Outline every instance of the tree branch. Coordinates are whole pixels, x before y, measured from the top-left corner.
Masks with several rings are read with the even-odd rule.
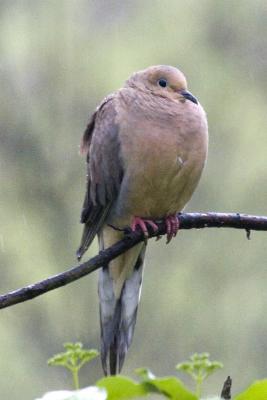
[[[79,279],[84,276],[89,274],[107,264],[113,259],[133,247],[144,239],[142,232],[130,232],[128,228],[128,232],[123,239],[101,252],[96,256],[87,261],[64,272],[53,276],[33,284],[5,294],[0,296],[0,308],[4,308],[26,301]],[[190,229],[210,228],[215,227],[219,228],[223,227],[241,229],[245,230],[249,239],[251,230],[267,231],[267,216],[257,216],[241,214],[225,213],[212,213],[182,213],[178,214],[180,225],[180,229]],[[159,228],[158,232],[154,233],[149,229],[149,238],[166,234],[166,229],[164,221],[156,221]]]

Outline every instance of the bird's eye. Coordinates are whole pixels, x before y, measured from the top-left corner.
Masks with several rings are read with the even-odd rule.
[[[167,80],[166,79],[162,79],[162,78],[158,80],[159,87],[160,86],[164,88],[167,86]]]

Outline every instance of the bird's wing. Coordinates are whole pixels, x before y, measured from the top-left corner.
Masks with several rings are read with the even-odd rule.
[[[123,173],[122,161],[120,156],[119,127],[116,122],[115,93],[105,99],[92,116],[84,133],[81,145],[81,152],[87,155],[87,183],[86,192],[81,215],[81,223],[85,224],[80,247],[77,252],[77,256],[79,261],[92,242],[95,236],[103,226],[115,199],[117,197],[122,179]]]

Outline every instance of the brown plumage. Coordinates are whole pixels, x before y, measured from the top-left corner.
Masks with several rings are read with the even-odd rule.
[[[150,224],[149,220],[166,218],[166,224],[170,227],[169,239],[175,235],[178,227],[174,215],[183,209],[190,198],[198,182],[206,160],[208,139],[206,115],[199,103],[188,91],[185,77],[178,69],[168,66],[155,66],[133,74],[121,89],[107,97],[101,104],[93,115],[84,134],[81,146],[81,152],[87,155],[88,174],[87,189],[80,222],[85,224],[81,245],[76,255],[80,260],[97,233],[101,250],[110,246],[122,237],[122,233],[111,228],[109,224],[122,228],[126,226],[140,226],[145,234],[146,224]],[[114,374],[121,369],[128,348],[132,340],[141,288],[145,244],[139,244],[102,268],[99,278],[100,313],[102,342],[101,347],[102,362],[105,373]]]

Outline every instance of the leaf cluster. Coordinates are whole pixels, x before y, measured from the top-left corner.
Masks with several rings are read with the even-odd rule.
[[[63,345],[66,351],[55,355],[48,360],[48,365],[53,366],[60,366],[64,367],[72,373],[74,385],[74,389],[79,389],[79,379],[78,374],[81,368],[87,363],[91,361],[99,355],[98,351],[94,349],[83,349],[83,345],[79,342],[75,343],[70,343],[70,342]]]
[[[109,377],[105,377],[97,381],[95,386],[79,389],[78,371],[86,364],[99,355],[99,351],[92,349],[84,349],[82,343],[66,343],[63,348],[67,351],[57,354],[48,360],[48,364],[54,366],[63,366],[72,373],[74,382],[75,391],[62,390],[46,393],[42,398],[37,400],[123,400],[146,397],[152,394],[156,394],[168,399],[175,400],[200,400],[201,396],[201,388],[204,381],[213,373],[224,366],[219,361],[210,361],[208,353],[196,353],[191,356],[188,361],[177,364],[176,369],[184,372],[191,376],[196,384],[196,391],[193,393],[185,387],[181,380],[174,376],[157,377],[147,368],[139,368],[134,371],[139,378],[139,382],[121,375]],[[233,400],[267,400],[267,379],[253,383],[246,391],[236,396]],[[223,400],[219,395],[205,400]]]

